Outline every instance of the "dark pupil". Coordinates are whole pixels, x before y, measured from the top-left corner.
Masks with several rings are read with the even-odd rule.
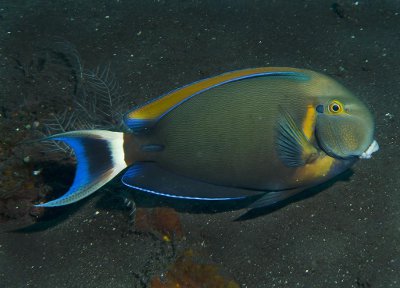
[[[339,105],[335,104],[332,106],[332,110],[335,112],[339,111]]]

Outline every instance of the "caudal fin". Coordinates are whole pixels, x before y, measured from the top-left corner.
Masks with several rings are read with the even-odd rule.
[[[102,130],[82,130],[53,135],[42,140],[51,140],[62,141],[71,147],[74,151],[77,162],[76,174],[73,183],[68,192],[59,198],[46,203],[35,205],[38,207],[50,207],[61,206],[73,203],[88,196],[93,193],[112,179],[127,166],[124,155],[123,142],[123,133],[117,132],[113,132]]]

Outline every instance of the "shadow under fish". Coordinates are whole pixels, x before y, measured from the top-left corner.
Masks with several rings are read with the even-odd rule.
[[[258,208],[274,205],[305,190],[327,181],[345,171],[361,158],[368,159],[379,147],[374,138],[374,120],[368,108],[349,91],[330,77],[308,70],[289,68],[266,67],[235,71],[196,82],[168,93],[128,112],[123,119],[132,132],[126,133],[98,130],[80,130],[54,135],[44,139],[64,142],[73,149],[77,160],[76,174],[72,185],[67,193],[54,200],[36,205],[40,207],[52,207],[71,204],[93,193],[128,167],[121,179],[126,186],[143,192],[176,199],[221,202],[254,199],[248,208]]]

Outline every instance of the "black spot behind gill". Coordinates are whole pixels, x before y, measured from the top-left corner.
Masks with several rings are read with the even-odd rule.
[[[317,105],[316,107],[316,111],[319,113],[323,113],[324,112],[324,108],[323,105],[319,104],[321,105]]]

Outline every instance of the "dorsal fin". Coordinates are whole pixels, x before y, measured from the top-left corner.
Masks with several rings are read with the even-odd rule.
[[[261,68],[257,68],[241,70],[225,73],[214,77],[201,80],[174,90],[138,107],[124,115],[124,120],[125,124],[136,133],[138,133],[152,127],[160,119],[170,111],[194,96],[212,88],[228,83],[245,79],[262,76],[292,78],[296,80],[308,80],[310,77],[299,69],[280,67],[281,68],[271,67],[265,67]]]

